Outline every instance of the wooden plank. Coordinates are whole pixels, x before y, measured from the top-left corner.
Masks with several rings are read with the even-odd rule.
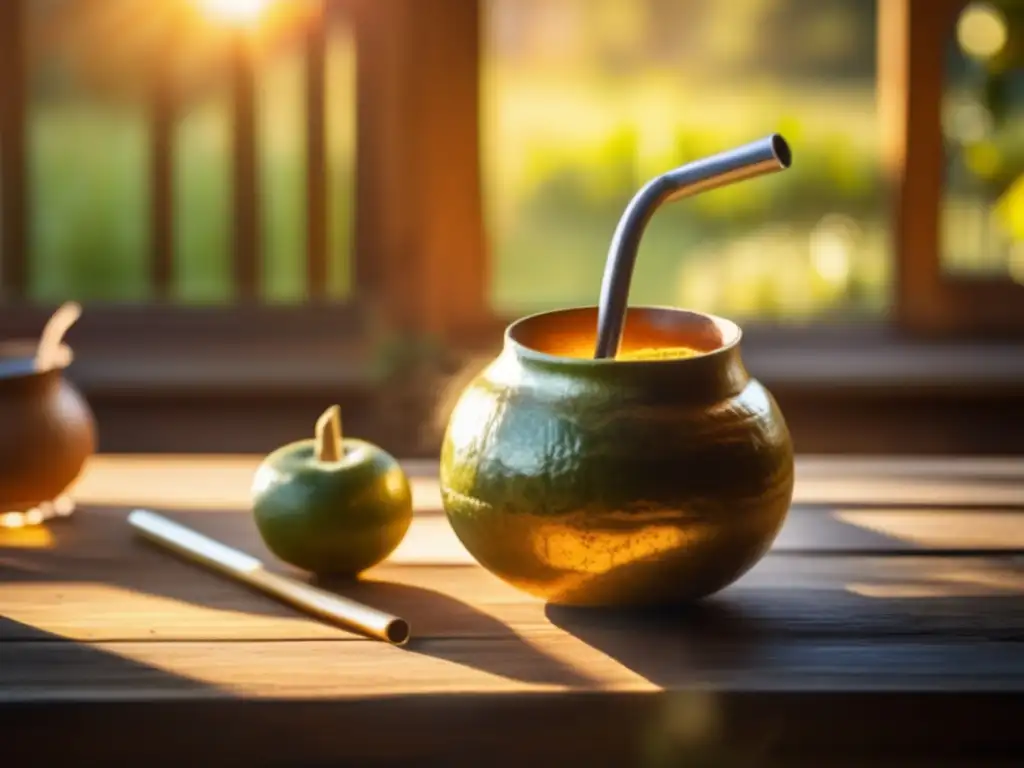
[[[37,630],[84,641],[242,639],[356,639],[352,634],[317,622],[136,539],[123,520],[127,510],[83,509],[65,523],[19,531],[0,531],[0,613],[15,623],[0,627],[0,640],[23,639]],[[783,550],[769,555],[740,581],[696,612],[648,626],[655,640],[660,633],[733,634],[744,637],[960,637],[996,639],[1024,637],[1024,557],[946,557],[934,554],[898,557],[834,557],[816,540],[819,555],[794,558]],[[417,518],[403,544],[386,563],[369,572],[361,583],[327,585],[358,600],[387,609],[409,620],[417,637],[507,637],[510,633],[525,636],[573,631],[580,622],[586,628],[589,614],[555,609],[508,586],[473,563],[443,518],[435,514]],[[248,516],[239,512],[171,511],[172,518],[263,559],[269,566],[303,576],[281,565],[267,552]],[[611,629],[643,639],[642,625],[623,617],[609,619]]]
[[[487,313],[487,277],[480,180],[479,135],[479,9],[477,0],[381,0],[352,7],[357,54],[357,94],[355,279],[359,296],[366,296],[391,326],[400,331],[424,334],[443,334],[480,321]]]
[[[81,764],[84,755],[96,764],[194,764],[198,755],[211,764],[477,765],[649,765],[896,766],[900,768],[958,766],[1019,765],[1021,744],[1013,694],[963,693],[956,695],[758,692],[751,694],[694,690],[688,694],[566,692],[515,696],[441,694],[390,699],[247,701],[211,696],[185,700],[111,701],[23,703],[0,704],[0,727],[5,730],[5,754],[32,764]],[[52,738],[59,722],[61,738]]]
[[[162,66],[156,66],[150,102],[150,249],[152,290],[158,299],[165,300],[170,298],[174,272],[174,106],[168,65],[165,60]]]
[[[306,263],[308,296],[315,301],[326,298],[328,286],[328,226],[327,203],[328,197],[326,123],[326,55],[328,19],[323,0],[319,0],[316,17],[311,19],[306,41],[305,83],[306,87],[306,234],[307,242]]]
[[[28,289],[29,209],[27,132],[28,89],[24,0],[6,0],[0,4],[0,292],[8,301],[24,299]]]
[[[1024,508],[1024,459],[907,459],[801,457],[797,459],[794,503],[800,505],[862,506],[952,508]],[[93,458],[72,492],[81,502],[100,505],[150,505],[196,509],[240,509],[248,506],[251,478],[261,458],[254,455],[168,455],[152,456],[134,455],[100,455]],[[415,479],[417,503],[427,508],[440,508],[436,461],[407,461],[402,464]]]
[[[380,567],[360,583],[326,585],[339,593],[397,614],[411,623],[416,640],[452,638],[495,639],[570,634],[614,640],[624,636],[656,647],[682,639],[731,638],[748,642],[819,639],[846,639],[880,646],[899,638],[939,643],[966,640],[1006,641],[1024,639],[1024,575],[1021,564],[1003,565],[976,558],[954,563],[945,558],[818,558],[795,560],[770,556],[740,582],[691,610],[648,616],[626,612],[596,613],[549,606],[518,592],[476,567]],[[84,558],[63,567],[52,565],[54,559],[2,553],[4,585],[0,590],[0,643],[39,638],[44,634],[84,642],[242,640],[362,640],[359,636],[315,621],[231,582],[188,565],[166,562],[162,552],[96,566]]]
[[[796,506],[774,552],[729,590],[687,610],[653,613],[584,611],[546,606],[473,566],[438,511],[433,463],[411,464],[421,511],[400,551],[361,582],[326,586],[409,618],[415,639],[405,650],[370,641],[314,621],[135,539],[124,523],[125,506],[87,507],[59,525],[0,533],[0,736],[11,753],[40,762],[188,762],[198,755],[223,761],[416,762],[518,764],[539,750],[555,764],[635,764],[659,738],[693,764],[695,755],[740,759],[726,750],[754,744],[759,765],[767,749],[817,767],[841,754],[857,763],[911,765],[910,750],[926,765],[941,765],[937,756],[978,766],[977,755],[1018,760],[1024,751],[1018,712],[1024,681],[1024,557],[1011,554],[1020,534],[1020,511],[894,505]],[[236,546],[269,558],[242,504],[256,458],[98,457],[77,489],[124,505],[163,500],[172,516]],[[904,481],[929,494],[943,484],[942,464],[908,462],[902,467],[810,459],[806,478],[849,488]],[[949,464],[946,488],[1010,487],[1019,480],[1017,462]],[[905,556],[835,556],[823,550],[891,552],[895,544]],[[966,544],[992,552],[990,557],[946,556]],[[116,721],[119,738],[104,737]]]
[[[238,30],[234,36],[231,63],[232,70],[231,87],[233,166],[233,263],[236,297],[245,303],[258,298],[260,287],[261,261],[259,186],[259,153],[256,132],[255,93],[255,67],[252,43],[245,30]]]
[[[249,505],[252,479],[262,457],[252,455],[156,456],[149,455],[98,455],[91,459],[86,469],[71,490],[71,494],[81,503],[103,506],[157,506],[165,508],[224,510],[246,509]],[[402,462],[412,480],[415,502],[423,508],[439,509],[440,501],[435,462]]]
[[[955,693],[1008,691],[1024,694],[1024,644],[891,642],[878,647],[842,640],[764,641],[755,645],[728,641],[697,643],[676,637],[674,647],[645,648],[624,635],[597,647],[569,634],[532,637],[528,646],[520,639],[428,639],[404,650],[375,642],[343,643],[327,641],[278,642],[96,643],[84,647],[68,642],[22,642],[3,645],[5,657],[18,663],[5,663],[0,670],[0,699],[4,702],[178,698],[184,690],[190,699],[243,695],[247,697],[359,699],[458,692],[464,695],[491,693],[518,694],[576,691],[647,692],[662,690],[756,691],[929,692]]]
[[[792,509],[771,550],[772,554],[816,556],[841,555],[882,557],[895,553],[917,556],[995,557],[1007,561],[1024,555],[1024,513],[1016,512],[849,509],[827,512],[814,508],[797,507]],[[90,553],[116,559],[126,555],[121,547],[131,542],[124,518],[131,505],[116,508],[82,507],[70,521],[39,528],[14,529],[0,528],[0,549],[41,551],[39,556],[59,549],[62,553]],[[407,535],[388,561],[396,565],[462,566],[475,564],[452,530],[442,512],[436,508],[419,510]],[[236,510],[214,510],[172,506],[166,512],[169,516],[261,557],[267,555],[248,512]]]
[[[935,480],[953,477],[975,481],[997,479],[1024,480],[1024,459],[1017,457],[990,457],[982,458],[971,456],[913,457],[827,456],[800,455],[797,460],[798,471],[804,479],[824,476],[833,477],[880,478],[921,478]]]

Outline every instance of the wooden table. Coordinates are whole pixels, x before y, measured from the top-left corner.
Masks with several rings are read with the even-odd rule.
[[[794,509],[771,554],[740,582],[704,604],[671,615],[641,616],[555,609],[514,591],[474,564],[446,526],[430,465],[412,465],[418,514],[408,537],[390,561],[340,591],[409,619],[415,639],[402,650],[318,622],[134,539],[124,521],[130,507],[147,506],[267,559],[245,506],[254,457],[97,457],[74,491],[81,506],[74,516],[42,528],[0,532],[0,753],[2,765],[85,764],[313,763],[380,764],[730,765],[751,764],[840,765],[1024,764],[1024,460],[801,460]]]

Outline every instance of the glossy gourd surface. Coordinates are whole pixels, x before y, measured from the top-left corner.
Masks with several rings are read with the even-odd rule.
[[[773,397],[744,369],[739,350],[740,330],[729,321],[683,310],[631,308],[619,359],[593,360],[586,356],[592,346],[595,308],[582,308],[535,315],[510,326],[502,354],[466,388],[453,411],[442,447],[441,486],[444,507],[455,532],[471,554],[487,569],[518,587],[554,603],[584,605],[634,605],[692,600],[720,590],[752,567],[769,548],[785,518],[793,493],[793,454],[789,432]],[[684,347],[695,351],[691,356],[658,355],[654,350]],[[641,349],[640,359],[627,359]]]

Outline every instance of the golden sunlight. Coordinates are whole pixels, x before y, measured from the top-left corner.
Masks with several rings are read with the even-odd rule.
[[[185,510],[247,510],[251,502],[251,483],[260,457],[223,455],[142,457],[109,454],[93,457],[70,491],[77,503],[104,506],[158,507]],[[425,465],[407,462],[416,509],[439,509],[441,504],[439,487],[436,477],[425,476],[428,470]],[[4,517],[0,512],[0,526],[4,525]]]
[[[52,549],[54,545],[54,536],[46,526],[35,524],[29,524],[22,527],[4,526],[0,525],[0,550],[15,549]]]
[[[980,59],[989,59],[1000,53],[1006,44],[1008,37],[1006,20],[1000,10],[989,3],[973,3],[964,10],[957,23],[957,38],[962,50],[970,56]]]
[[[837,509],[833,513],[834,518],[850,526],[872,531],[887,537],[931,549],[952,548],[965,548],[983,550],[1024,546],[1024,527],[1020,523],[1018,515],[1012,512],[988,512],[979,510],[957,511],[939,509],[891,510],[882,509],[854,510]]]
[[[210,15],[221,20],[237,24],[251,24],[257,21],[273,0],[196,0],[202,9]]]

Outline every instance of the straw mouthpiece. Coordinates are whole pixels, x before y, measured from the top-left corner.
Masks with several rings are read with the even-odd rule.
[[[771,134],[761,139],[687,164],[667,172],[646,185],[631,199],[618,224],[608,253],[599,304],[597,337],[594,356],[598,359],[614,357],[617,353],[625,319],[630,280],[643,232],[656,209],[667,202],[698,194],[715,188],[787,169],[791,166],[792,154],[789,145],[780,134]]]
[[[783,169],[788,169],[792,161],[792,154],[789,145],[783,137],[779,134],[772,134],[769,138],[772,152],[779,165]]]
[[[407,644],[410,638],[411,633],[409,623],[403,619],[397,618],[388,623],[385,632],[388,642],[398,646],[403,646]]]

